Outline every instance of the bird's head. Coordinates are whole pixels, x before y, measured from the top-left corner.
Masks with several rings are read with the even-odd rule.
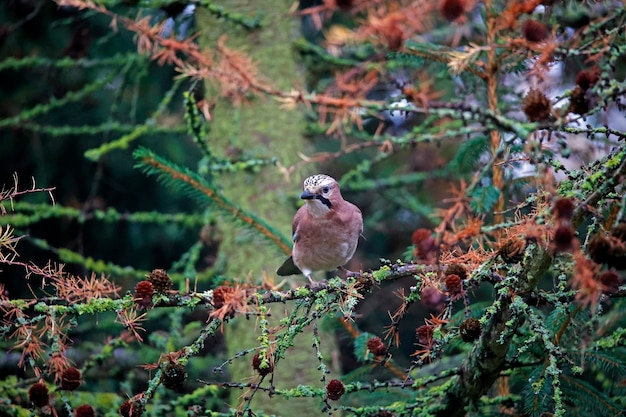
[[[303,187],[303,192],[299,198],[305,200],[309,210],[314,216],[320,216],[327,213],[339,202],[343,199],[340,192],[339,185],[335,179],[327,175],[319,174],[308,177],[304,182]]]

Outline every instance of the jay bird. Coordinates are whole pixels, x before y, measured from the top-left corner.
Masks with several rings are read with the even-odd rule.
[[[357,247],[359,237],[363,229],[363,223],[361,211],[357,206],[343,199],[338,182],[328,175],[319,174],[308,177],[304,182],[301,197],[306,203],[296,212],[292,223],[293,243],[292,256],[287,259],[277,271],[278,275],[284,276],[302,273],[308,278],[312,285],[316,284],[311,275],[313,271],[328,271],[336,269],[344,270],[343,266],[352,258]]]

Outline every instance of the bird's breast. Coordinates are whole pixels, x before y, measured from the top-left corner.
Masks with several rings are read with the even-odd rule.
[[[352,257],[357,247],[359,235],[362,229],[362,219],[360,213],[359,211],[350,216],[341,216],[331,212],[326,216],[319,218],[307,216],[300,220],[296,231],[297,239],[294,245],[293,254],[294,263],[302,270],[318,271],[323,270],[332,270],[347,263]]]

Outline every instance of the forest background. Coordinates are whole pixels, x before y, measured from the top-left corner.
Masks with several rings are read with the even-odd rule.
[[[8,0],[0,3],[0,203],[1,415],[172,415],[333,415],[394,416],[411,415],[618,416],[626,407],[626,342],[623,271],[626,266],[626,198],[624,194],[626,119],[626,9],[623,2],[525,1],[289,1]],[[358,274],[345,280],[317,273],[321,285],[311,288],[302,276],[282,280],[274,273],[291,249],[291,219],[298,207],[303,178],[321,171],[338,179],[344,196],[364,212],[364,234],[349,268]]]

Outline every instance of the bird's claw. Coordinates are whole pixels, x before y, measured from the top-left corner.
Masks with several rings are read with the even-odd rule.
[[[307,277],[310,283],[310,287],[311,289],[316,288],[323,285],[327,284],[327,280],[317,281],[313,279],[311,275],[308,275]]]
[[[347,279],[348,278],[355,278],[361,275],[360,274],[360,273],[356,271],[351,271],[341,266],[341,267],[337,268],[341,271],[345,273]]]

